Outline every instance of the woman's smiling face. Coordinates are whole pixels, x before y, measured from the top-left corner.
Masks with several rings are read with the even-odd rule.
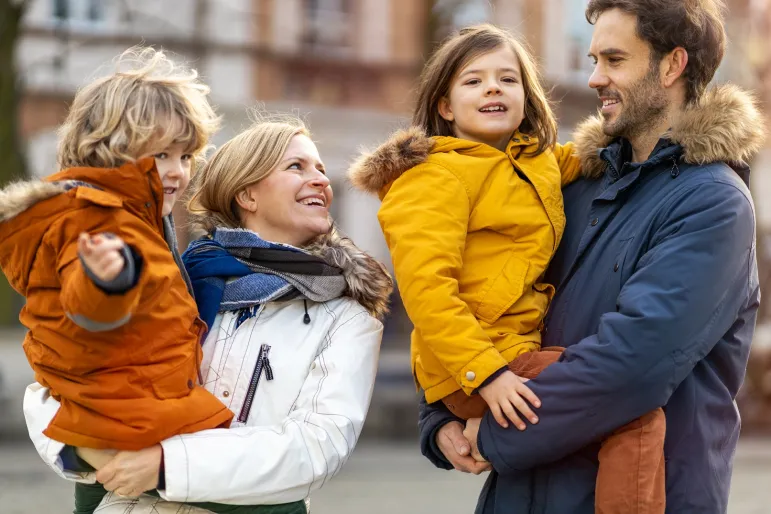
[[[308,136],[300,134],[293,137],[278,165],[263,179],[237,195],[237,200],[242,212],[242,221],[244,227],[257,233],[265,240],[298,246],[302,246],[318,236],[329,232],[331,225],[329,217],[329,210],[333,197],[331,186],[315,144]]]

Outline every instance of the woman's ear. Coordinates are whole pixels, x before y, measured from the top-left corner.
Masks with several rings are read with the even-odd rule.
[[[441,97],[438,103],[438,111],[441,117],[447,121],[451,123],[454,121],[454,116],[451,109],[449,101],[446,97]]]
[[[236,193],[235,199],[239,207],[245,211],[253,213],[257,211],[257,203],[255,198],[252,193],[251,188],[246,188]]]

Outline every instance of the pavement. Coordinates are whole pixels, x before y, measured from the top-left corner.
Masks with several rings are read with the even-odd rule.
[[[327,483],[323,488],[312,495],[311,510],[313,514],[373,514],[414,513],[469,514],[473,512],[476,499],[485,477],[438,470],[421,456],[416,443],[384,443],[369,440],[361,443],[339,475]],[[62,514],[72,512],[72,485],[58,477],[43,464],[28,441],[21,440],[11,444],[0,444],[0,514]],[[738,447],[728,514],[768,514],[771,509],[771,439],[743,439]]]

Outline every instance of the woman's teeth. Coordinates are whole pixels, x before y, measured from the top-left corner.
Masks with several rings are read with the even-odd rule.
[[[298,203],[300,203],[304,205],[314,205],[324,207],[326,203],[322,200],[317,198],[309,198],[307,199],[302,200]]]

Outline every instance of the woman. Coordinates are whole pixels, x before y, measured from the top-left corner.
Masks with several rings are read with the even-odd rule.
[[[296,505],[340,470],[352,451],[360,433],[372,393],[382,332],[379,317],[384,314],[392,283],[383,266],[337,234],[328,216],[333,193],[317,150],[299,119],[260,122],[222,146],[194,179],[189,207],[196,226],[207,232],[204,238],[192,244],[183,258],[193,286],[201,316],[210,328],[202,347],[201,377],[203,385],[233,411],[235,419],[230,429],[216,429],[175,437],[138,452],[121,452],[95,476],[111,494],[104,498],[98,512],[124,511],[128,503],[134,503],[134,513],[181,507],[167,502],[211,502],[238,505]],[[93,481],[91,477],[62,469],[59,444],[46,440],[42,432],[59,406],[38,384],[31,386],[24,401],[30,435],[46,463],[65,478]],[[145,494],[133,499],[124,498],[157,488],[162,500]],[[299,512],[293,508],[275,512]]]

